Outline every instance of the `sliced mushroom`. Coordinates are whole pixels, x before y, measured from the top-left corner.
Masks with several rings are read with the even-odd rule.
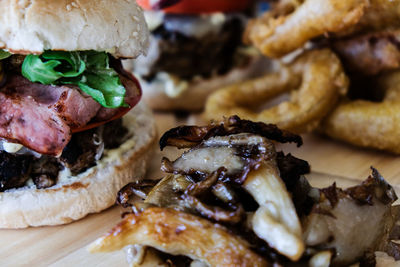
[[[304,251],[304,243],[302,239],[302,232],[298,216],[290,196],[286,189],[285,185],[279,176],[279,172],[275,161],[264,161],[259,168],[250,172],[243,186],[254,198],[260,206],[253,217],[252,222],[253,229],[256,234],[279,252],[294,261],[298,260],[302,255]]]
[[[124,218],[122,222],[106,235],[97,240],[88,247],[90,252],[108,252],[118,250],[130,244],[135,244],[149,246],[172,255],[184,255],[194,260],[198,260],[206,263],[210,266],[268,266],[268,263],[260,256],[250,250],[248,243],[242,239],[232,234],[224,227],[218,224],[214,224],[207,220],[196,216],[170,209],[164,208],[152,207],[139,214],[130,214]]]
[[[160,141],[160,147],[171,146],[191,148],[174,161],[163,158],[162,170],[168,173],[147,195],[142,208],[137,205],[134,213],[125,216],[122,223],[111,232],[91,245],[89,249],[93,252],[112,251],[130,244],[146,246],[174,255],[184,255],[193,259],[192,265],[204,263],[210,266],[269,266],[267,259],[274,258],[275,252],[271,252],[269,245],[282,254],[295,261],[301,257],[304,251],[304,244],[302,240],[300,223],[290,196],[280,176],[274,144],[269,139],[284,142],[296,142],[299,146],[302,142],[301,137],[281,130],[275,126],[243,120],[234,115],[220,124],[213,124],[203,127],[185,126],[172,129],[163,135]],[[285,168],[284,177],[289,180],[294,176],[297,182],[300,175],[309,170],[307,163],[299,171],[295,170],[298,163],[294,157],[279,154],[279,163]],[[235,226],[230,231],[218,223]],[[244,231],[237,233],[239,226],[244,226]],[[252,248],[262,253],[263,257],[255,253]],[[242,238],[250,240],[251,245]]]
[[[192,147],[212,137],[221,136],[227,136],[242,133],[247,133],[252,134],[283,143],[290,142],[297,143],[298,146],[302,145],[302,139],[299,135],[293,134],[287,131],[281,130],[275,125],[258,122],[254,122],[247,120],[243,120],[236,116],[232,116],[221,123],[212,123],[207,126],[182,126],[171,129],[162,136],[159,143],[161,150],[167,146],[174,146],[180,148],[187,148]]]
[[[166,172],[194,176],[200,176],[204,177],[216,171],[222,167],[226,169],[224,178],[234,181],[239,184],[243,183],[248,173],[259,165],[259,163],[272,157],[275,157],[274,145],[268,140],[263,137],[247,133],[241,133],[228,136],[222,136],[212,137],[208,139],[184,153],[179,158],[172,162],[165,158],[163,159],[162,170]]]
[[[282,180],[277,166],[275,149],[272,143],[263,137],[247,133],[241,133],[228,136],[218,136],[209,138],[186,152],[179,158],[173,162],[167,162],[169,171],[189,175],[200,172],[210,175],[222,167],[226,169],[226,176],[237,183],[244,181],[243,186],[254,198],[260,206],[253,216],[252,227],[257,236],[284,255],[293,260],[298,260],[304,252],[304,244],[299,220],[291,198]],[[230,220],[236,222],[242,217],[241,213],[236,212],[224,213],[199,203],[191,196],[188,203],[204,216],[215,220],[224,221]]]
[[[230,147],[204,147],[194,149],[182,154],[182,156],[172,163],[172,167],[175,172],[188,174],[196,171],[203,173],[211,173],[215,171],[223,165],[228,171],[230,175],[241,172],[244,166],[244,160],[239,156],[235,154],[235,149]]]
[[[240,204],[233,211],[229,211],[215,206],[211,206],[206,204],[202,202],[197,198],[190,195],[185,195],[184,198],[189,206],[204,217],[219,222],[223,222],[232,224],[236,224],[242,221],[245,215],[244,210]]]
[[[116,203],[126,208],[126,207],[131,206],[130,199],[134,196],[144,199],[146,198],[148,193],[152,187],[156,185],[158,181],[156,180],[141,180],[143,181],[139,181],[132,183],[130,183],[126,185],[119,191],[117,196]]]
[[[310,259],[309,264],[310,267],[329,267],[331,263],[332,253],[332,252],[328,250],[329,251],[322,251],[316,254]]]
[[[388,248],[382,245],[382,239],[387,239],[390,231],[393,227],[394,221],[393,222],[392,204],[397,198],[392,187],[386,183],[375,169],[373,175],[360,185],[344,190],[339,189],[334,185],[328,188],[320,190],[321,194],[319,202],[313,208],[312,213],[303,220],[304,229],[304,237],[306,244],[323,249],[333,249],[336,251],[333,263],[337,265],[349,265],[359,260],[367,253],[365,252]],[[384,240],[384,244],[388,244],[388,240]]]
[[[162,207],[170,207],[184,211],[190,208],[186,203],[180,196],[192,182],[182,175],[167,175],[150,191],[147,197],[144,202],[147,204],[151,204]]]
[[[202,181],[197,183],[192,182],[182,175],[167,175],[161,182],[156,185],[145,200],[143,204],[155,205],[161,207],[167,207],[182,211],[196,214],[200,214],[205,217],[218,222],[223,222],[231,224],[239,223],[245,215],[243,208],[239,203],[237,206],[230,205],[234,210],[227,210],[219,207],[208,205],[202,202],[197,196],[205,193],[206,192],[214,192],[213,185],[216,181],[219,174],[225,169],[221,168]],[[224,195],[222,201],[227,200]],[[214,195],[218,197],[218,193]]]
[[[234,191],[225,184],[222,182],[218,182],[213,186],[212,190],[213,194],[219,198],[222,201],[226,203],[236,203],[237,201],[237,197]]]
[[[374,168],[372,175],[361,185],[344,190],[339,189],[334,186],[323,189],[312,188],[303,175],[311,170],[307,162],[276,151],[271,140],[301,143],[301,137],[279,130],[274,126],[242,120],[235,116],[221,123],[203,127],[185,126],[170,130],[160,140],[161,148],[169,145],[190,149],[173,161],[164,158],[162,168],[168,174],[148,193],[148,184],[128,186],[120,194],[120,202],[125,205],[132,193],[146,199],[132,206],[134,212],[126,215],[121,223],[107,235],[99,239],[88,248],[92,252],[104,252],[116,250],[133,243],[136,254],[134,260],[139,263],[150,255],[155,264],[171,263],[179,258],[165,260],[162,253],[186,256],[193,260],[190,266],[269,266],[269,261],[286,264],[290,260],[301,266],[306,264],[313,266],[346,265],[362,260],[362,264],[379,262],[373,251],[382,251],[395,259],[400,259],[400,245],[394,241],[400,239],[400,206],[391,206],[397,197],[392,187],[388,185]],[[188,258],[183,257],[185,264],[189,265]],[[298,217],[302,217],[303,231]]]

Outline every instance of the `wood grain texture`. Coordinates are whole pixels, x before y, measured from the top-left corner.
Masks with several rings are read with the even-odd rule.
[[[0,266],[110,266],[128,266],[122,251],[113,253],[101,254],[90,254],[85,250],[88,244],[106,232],[120,220],[121,209],[117,206],[98,214],[93,214],[81,220],[64,226],[32,228],[20,230],[0,230]],[[366,179],[370,172],[369,167],[372,165],[378,169],[386,179],[396,187],[396,192],[400,183],[400,157],[380,152],[361,149],[353,147],[316,135],[305,135],[304,144],[301,148],[297,148],[293,145],[278,146],[278,148],[291,153],[310,162],[313,172],[308,177],[312,184],[320,187],[330,185],[333,181],[337,181],[338,185],[344,187],[356,184],[360,180]],[[177,118],[169,114],[156,114],[159,134],[174,126],[187,123],[195,124],[199,117]],[[153,160],[149,171],[148,178],[159,178],[163,175],[159,170],[160,160],[163,155],[173,158],[178,155],[178,151],[174,149],[168,149],[157,153]]]

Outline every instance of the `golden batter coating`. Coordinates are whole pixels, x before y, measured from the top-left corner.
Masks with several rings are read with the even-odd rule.
[[[364,33],[371,30],[381,30],[390,27],[395,27],[400,25],[400,0],[348,0],[344,1],[340,0],[328,0],[324,1],[314,0],[306,0],[301,3],[298,1],[284,1],[275,6],[272,10],[265,13],[262,17],[252,20],[248,26],[245,35],[245,40],[252,43],[262,51],[266,56],[277,58],[304,46],[306,43],[314,38],[322,36],[330,36],[335,38],[347,36],[360,33]]]
[[[383,90],[385,94],[382,102],[375,102],[364,100],[344,101],[322,122],[321,129],[328,136],[359,146],[389,151],[393,153],[400,154],[400,70],[380,76],[377,81],[377,90]]]
[[[333,109],[340,95],[342,95],[347,91],[348,81],[340,62],[333,52],[328,49],[316,50],[305,52],[292,63],[283,67],[278,73],[268,74],[259,78],[230,86],[222,89],[216,92],[210,96],[206,104],[205,115],[207,119],[219,119],[223,116],[237,115],[245,119],[267,123],[272,123],[283,129],[299,132],[309,132],[317,127],[321,119]],[[278,95],[291,91],[291,96],[289,101],[285,101],[277,105],[258,112],[254,111],[254,107],[264,104]]]
[[[245,34],[245,39],[255,45],[264,54],[270,57],[278,58],[288,53],[304,46],[305,43],[311,39],[329,33],[343,31],[356,24],[364,14],[364,10],[368,4],[368,0],[328,0],[324,1],[316,0],[307,0],[298,6],[293,6],[292,12],[280,14],[281,10],[273,10],[266,13],[261,17],[253,20],[248,24]],[[283,12],[287,12],[290,8],[282,8]]]

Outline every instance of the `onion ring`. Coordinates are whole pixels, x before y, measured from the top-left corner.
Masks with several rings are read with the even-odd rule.
[[[345,100],[322,122],[321,127],[322,132],[331,137],[337,139],[359,146],[385,150],[400,155],[400,70],[380,76],[377,80],[377,89],[384,90],[385,94],[382,102],[375,102],[363,100],[357,100],[353,101]]]
[[[361,18],[356,24],[349,28],[341,32],[337,32],[334,37],[346,37],[351,35],[363,33],[371,31],[382,31],[380,30],[395,28],[400,26],[400,0],[369,0],[364,12],[364,14]]]
[[[232,85],[219,90],[210,96],[206,104],[205,111],[205,115],[207,119],[219,119],[223,116],[237,115],[242,118],[257,121],[276,124],[279,128],[296,132],[307,132],[315,129],[322,118],[332,110],[340,96],[347,91],[348,81],[340,62],[333,52],[328,49],[307,51],[296,59],[293,63],[283,67],[279,73],[268,74],[262,77],[241,83]],[[291,95],[291,99],[271,108],[263,110],[259,113],[253,111],[249,106],[257,106],[263,104],[272,98],[289,91],[294,90]]]
[[[306,42],[313,38],[327,33],[343,31],[354,25],[360,20],[364,13],[365,7],[368,6],[369,1],[365,0],[323,0],[305,0],[300,6],[291,8],[294,11],[289,14],[274,14],[278,11],[276,9],[266,13],[261,17],[250,21],[245,32],[245,40],[252,43],[266,55],[270,57],[280,57],[303,46]]]
[[[166,208],[153,207],[147,209],[143,212],[138,214],[130,214],[125,217],[122,222],[118,225],[107,235],[100,238],[90,245],[88,249],[91,252],[107,252],[121,249],[125,246],[132,244],[136,244],[149,246],[173,255],[185,255],[191,258],[205,262],[211,266],[269,266],[269,264],[260,256],[251,250],[249,244],[245,241],[229,232],[225,227],[212,223],[207,220],[200,217]]]

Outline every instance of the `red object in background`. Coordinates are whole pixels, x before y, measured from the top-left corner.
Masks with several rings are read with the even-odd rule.
[[[231,12],[240,11],[246,9],[254,1],[250,0],[182,0],[171,7],[169,7],[162,10],[167,13],[188,14],[199,14],[203,13],[224,12]],[[144,9],[151,10],[150,0],[137,0],[138,4],[144,8]]]

